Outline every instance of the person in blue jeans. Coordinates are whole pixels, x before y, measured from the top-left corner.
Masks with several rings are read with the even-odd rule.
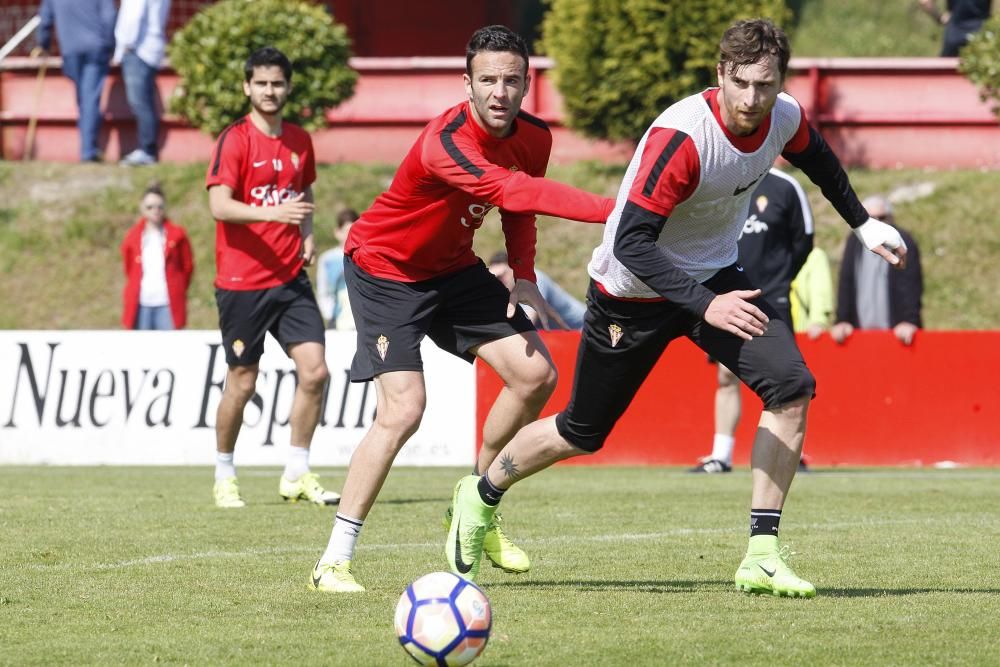
[[[50,52],[54,27],[62,59],[62,70],[75,84],[78,109],[78,126],[80,134],[80,158],[82,162],[96,162],[100,160],[98,145],[101,123],[100,100],[114,47],[114,31],[116,12],[115,0],[42,0],[39,10],[40,22],[37,31],[37,54],[44,55]]]
[[[116,46],[113,62],[120,63],[128,103],[136,120],[138,146],[121,160],[121,164],[128,166],[154,165],[158,159],[158,139],[160,122],[155,81],[166,48],[166,26],[170,8],[170,0],[122,0],[115,29]]]

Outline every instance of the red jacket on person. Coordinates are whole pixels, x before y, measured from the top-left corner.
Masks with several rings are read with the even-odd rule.
[[[165,238],[165,270],[170,309],[175,328],[180,329],[186,325],[187,309],[187,292],[194,269],[191,245],[184,228],[165,219],[163,227]],[[142,276],[142,236],[146,223],[145,218],[141,218],[128,231],[121,245],[121,250],[126,278],[126,282],[123,294],[123,305],[122,324],[127,329],[134,329],[137,317]]]

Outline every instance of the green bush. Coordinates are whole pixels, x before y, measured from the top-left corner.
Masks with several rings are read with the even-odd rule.
[[[735,20],[759,16],[771,18],[780,26],[791,16],[782,0],[684,0],[550,0],[551,6],[543,22],[542,50],[556,61],[555,82],[563,97],[568,126],[594,138],[638,140],[655,116],[675,101],[716,83],[715,66],[718,60],[718,46],[722,33]]]
[[[180,77],[180,84],[170,102],[170,109],[195,126],[214,135],[248,111],[248,103],[242,88],[244,63],[252,51],[267,45],[274,46],[286,54],[293,64],[293,88],[283,117],[310,130],[325,126],[324,111],[337,105],[352,95],[357,75],[348,65],[350,42],[344,27],[334,22],[325,7],[302,0],[222,0],[203,9],[181,30],[175,34],[169,48],[170,61]]]
[[[960,69],[979,89],[983,100],[991,100],[995,103],[994,111],[1000,118],[1000,14],[989,19],[961,51]]]

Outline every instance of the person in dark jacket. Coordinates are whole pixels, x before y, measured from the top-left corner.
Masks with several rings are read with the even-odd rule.
[[[907,346],[913,342],[917,330],[923,327],[922,314],[923,279],[919,248],[914,238],[896,224],[890,202],[885,197],[875,196],[865,200],[863,204],[873,217],[891,225],[898,230],[908,249],[906,265],[902,270],[884,271],[876,264],[870,263],[856,237],[849,236],[846,243],[838,284],[836,323],[831,330],[831,335],[837,343],[842,343],[857,329],[892,330],[896,338]]]
[[[40,23],[38,27],[36,55],[45,55],[51,50],[53,30],[57,33],[63,73],[74,82],[79,115],[78,124],[80,135],[80,162],[96,162],[100,160],[98,142],[101,124],[100,101],[115,45],[114,32],[117,10],[114,0],[42,0],[39,10]]]

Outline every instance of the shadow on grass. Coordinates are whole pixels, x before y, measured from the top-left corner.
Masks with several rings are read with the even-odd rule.
[[[735,591],[733,582],[728,580],[677,581],[667,580],[574,580],[558,581],[536,580],[490,582],[486,584],[486,589],[503,588],[526,588],[559,590],[567,589],[579,592],[598,592],[619,591],[643,593],[684,593],[711,590]],[[999,594],[1000,588],[911,588],[889,589],[865,588],[849,588],[847,589],[819,589],[816,597],[841,598],[863,598],[894,597],[938,593],[967,594]]]
[[[684,581],[662,580],[571,580],[562,581],[528,580],[526,581],[513,581],[491,582],[486,585],[488,589],[499,588],[532,588],[557,590],[564,589],[571,589],[578,592],[597,592],[620,591],[646,593],[687,593],[707,589],[732,589],[733,583],[726,581]]]
[[[887,589],[862,588],[849,588],[845,589],[819,589],[816,596],[843,598],[886,597],[895,597],[936,593],[967,594],[995,594],[1000,593],[1000,589],[994,588],[913,588]]]

